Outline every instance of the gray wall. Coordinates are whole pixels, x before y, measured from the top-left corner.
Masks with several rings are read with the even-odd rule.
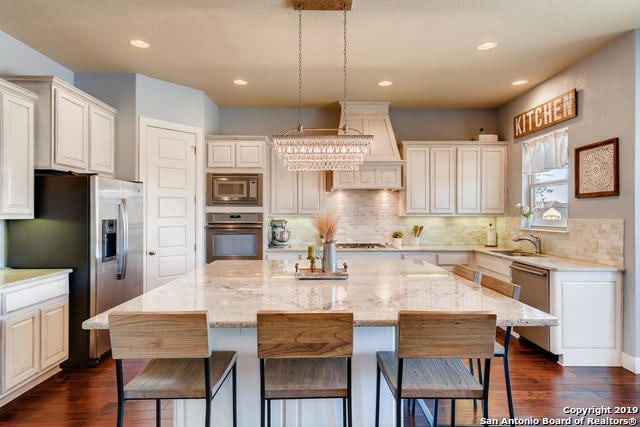
[[[626,34],[608,46],[565,70],[502,107],[498,111],[499,133],[513,139],[513,117],[572,88],[578,89],[577,117],[537,133],[567,126],[569,130],[570,171],[569,186],[569,216],[575,218],[623,218],[625,222],[625,264],[626,271],[624,281],[624,353],[636,356],[640,355],[637,286],[635,282],[635,225],[634,194],[637,186],[634,182],[635,170],[634,158],[636,154],[638,113],[636,95],[638,78],[636,70],[637,58],[636,32]],[[620,196],[579,199],[574,199],[573,164],[573,151],[575,147],[607,139],[619,137]],[[514,204],[522,200],[521,188],[514,184],[521,181],[521,169],[522,141],[528,139],[524,136],[510,146],[509,180],[512,184],[509,203],[511,215],[516,216]]]
[[[496,132],[497,126],[497,111],[492,109],[458,110],[429,110],[395,109],[391,108],[390,116],[395,135],[398,142],[405,140],[470,140],[477,135],[481,127],[488,131]],[[297,126],[297,109],[237,108],[220,108],[220,134],[273,135],[282,133],[286,130]],[[340,109],[302,109],[302,123],[304,127],[335,128],[339,125],[340,117]]]
[[[74,84],[74,75],[73,71],[61,65],[23,43],[5,33],[0,30],[0,74],[27,75],[54,75],[62,79],[71,84]]]

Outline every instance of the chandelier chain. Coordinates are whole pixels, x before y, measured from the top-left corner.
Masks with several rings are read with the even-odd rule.
[[[347,131],[347,109],[346,105],[347,97],[347,12],[346,3],[347,2],[343,1],[343,53],[343,79],[344,77],[343,85],[343,101],[344,107],[342,108],[344,125],[343,130],[346,135]]]
[[[301,112],[302,98],[302,15],[303,3],[304,2],[300,1],[298,11],[299,11],[298,16],[298,105],[297,109],[298,123],[299,130],[302,126]]]

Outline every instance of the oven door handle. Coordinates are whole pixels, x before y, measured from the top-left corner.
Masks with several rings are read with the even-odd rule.
[[[259,229],[263,228],[263,224],[250,224],[244,223],[242,224],[216,224],[214,225],[210,224],[205,227],[208,229],[218,229],[230,230],[253,229]]]
[[[530,269],[518,265],[516,266],[512,264],[510,267],[511,269],[520,271],[532,274],[543,277],[545,277],[549,274],[544,270]]]

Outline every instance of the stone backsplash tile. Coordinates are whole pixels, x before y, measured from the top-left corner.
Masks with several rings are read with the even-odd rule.
[[[568,225],[568,233],[547,232],[538,230],[533,231],[521,230],[519,217],[497,217],[499,243],[501,246],[514,247],[528,251],[533,250],[533,246],[525,241],[516,243],[511,240],[519,235],[535,233],[542,239],[542,252],[547,254],[593,262],[623,268],[624,264],[624,220],[617,218],[600,218],[596,219],[574,218],[569,218]]]

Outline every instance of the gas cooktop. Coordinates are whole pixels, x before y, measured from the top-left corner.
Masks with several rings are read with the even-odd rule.
[[[378,249],[387,247],[383,244],[377,243],[336,243],[336,247],[338,248],[347,249]]]

